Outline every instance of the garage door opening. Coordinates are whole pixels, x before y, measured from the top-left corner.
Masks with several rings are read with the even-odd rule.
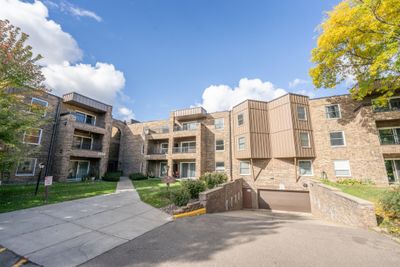
[[[270,190],[258,190],[258,203],[260,209],[266,209],[287,211],[304,212],[310,213],[311,209],[309,193],[308,191],[292,191]]]

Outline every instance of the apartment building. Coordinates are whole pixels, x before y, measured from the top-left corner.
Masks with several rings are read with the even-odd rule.
[[[108,165],[108,159],[109,149],[111,142],[113,129],[112,110],[111,106],[98,101],[76,93],[70,93],[60,97],[47,93],[42,92],[30,97],[26,97],[26,101],[31,102],[31,105],[40,105],[46,108],[43,118],[46,122],[42,128],[25,132],[22,138],[24,143],[33,148],[33,153],[16,164],[15,169],[11,170],[10,175],[10,180],[23,182],[36,180],[40,172],[40,165],[43,165],[42,175],[53,175],[54,179],[59,181],[72,180],[81,180],[84,176],[100,177],[106,172]]]
[[[288,94],[268,102],[251,100],[247,100],[233,107],[231,111],[209,113],[200,107],[175,111],[171,113],[169,119],[165,120],[128,124],[124,131],[121,168],[125,173],[142,172],[154,176],[172,175],[178,178],[196,178],[208,171],[221,171],[227,173],[230,179],[244,178],[245,182],[243,192],[244,206],[248,208],[270,208],[303,211],[309,211],[308,178],[326,178],[332,180],[351,178],[369,180],[379,185],[386,185],[399,182],[400,172],[400,98],[393,98],[386,109],[374,109],[372,105],[373,97],[360,102],[355,101],[348,95],[311,99],[302,95]]]

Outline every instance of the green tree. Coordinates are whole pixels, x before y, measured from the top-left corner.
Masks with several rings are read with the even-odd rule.
[[[317,65],[309,70],[315,87],[333,88],[346,79],[355,79],[357,84],[350,91],[354,98],[360,100],[369,95],[378,95],[378,103],[381,105],[400,88],[400,0],[344,0],[331,11],[327,13],[327,17],[320,26],[321,33],[317,42],[317,47],[312,50],[312,61]]]
[[[43,107],[32,105],[27,96],[39,95],[46,90],[43,84],[44,78],[41,72],[40,66],[35,63],[41,59],[41,55],[33,56],[32,47],[24,43],[28,38],[28,34],[22,33],[20,29],[12,25],[6,20],[0,20],[0,172],[1,176],[22,158],[27,156],[35,150],[30,147],[23,144],[23,133],[38,128],[44,123],[43,116]]]

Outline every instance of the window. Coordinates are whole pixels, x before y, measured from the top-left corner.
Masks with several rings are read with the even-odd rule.
[[[31,103],[31,111],[34,110],[43,110],[43,115],[41,116],[45,117],[46,115],[46,110],[48,106],[48,102],[37,98],[32,98]]]
[[[239,137],[238,140],[238,150],[245,150],[246,146],[245,141],[245,137]]]
[[[330,135],[330,142],[332,147],[343,146],[345,146],[345,140],[344,133],[343,131],[340,131],[336,132],[331,132]]]
[[[94,125],[95,125],[96,119],[96,117],[91,115],[80,112],[75,112],[76,121],[83,123]]]
[[[310,147],[309,133],[307,132],[300,132],[300,141],[301,147]]]
[[[167,154],[168,152],[168,143],[161,143],[160,146],[160,153],[163,154]]]
[[[350,165],[348,160],[334,160],[334,165],[335,175],[339,177],[340,176],[349,176],[351,175],[350,170]]]
[[[223,129],[224,127],[224,118],[218,118],[214,120],[214,123],[215,129]]]
[[[400,160],[398,159],[392,159],[394,160],[389,159],[384,161],[385,163],[386,170],[389,183],[391,184],[400,182]]]
[[[383,129],[379,129],[379,134],[380,142],[382,145],[391,144],[400,144],[400,139],[399,141],[400,135],[400,128],[385,128]]]
[[[195,121],[196,122],[184,122],[183,121],[181,130],[185,130],[183,131],[190,130],[194,130],[198,129],[199,125],[199,123]]]
[[[312,165],[312,161],[310,160],[299,160],[298,164],[299,166],[299,174],[302,176],[312,176],[313,174]]]
[[[244,114],[242,113],[240,114],[238,114],[237,118],[238,126],[240,126],[244,124]]]
[[[400,110],[400,97],[392,97],[394,98],[390,98],[386,103],[386,105],[380,106],[376,99],[375,99],[371,101],[373,105],[373,109],[375,112],[379,112],[392,111]]]
[[[306,114],[306,110],[304,106],[297,106],[297,111],[298,119],[301,120],[307,120]]]
[[[41,143],[42,131],[42,129],[32,129],[25,131],[23,138],[23,142],[27,144],[31,144],[38,145]]]
[[[250,163],[247,161],[241,161],[239,165],[240,170],[238,171],[240,171],[240,175],[250,175]]]
[[[215,165],[215,171],[218,172],[224,172],[225,170],[224,162],[216,162]]]
[[[215,146],[215,150],[218,151],[224,151],[224,140],[216,140]]]
[[[326,118],[331,119],[336,119],[341,117],[340,106],[337,104],[333,104],[335,105],[331,105],[325,106],[326,116]]]
[[[37,159],[35,158],[29,158],[24,160],[23,160],[18,163],[16,172],[16,176],[34,176],[36,167]]]
[[[73,148],[76,149],[80,149],[91,150],[92,148],[93,139],[90,137],[80,136],[76,136],[76,134],[73,138]]]

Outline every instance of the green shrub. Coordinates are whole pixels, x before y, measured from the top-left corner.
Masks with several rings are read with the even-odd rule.
[[[345,179],[341,179],[336,182],[337,184],[346,185],[375,185],[373,184],[375,183],[370,180],[363,180],[347,178]]]
[[[382,209],[383,213],[384,216],[393,220],[398,221],[400,220],[400,187],[398,187],[393,190],[391,190],[384,194],[380,200],[379,203]]]
[[[190,199],[190,195],[189,191],[185,188],[184,189],[183,187],[178,190],[173,192],[172,194],[173,198],[172,197],[173,203],[177,206],[183,206],[187,205]]]
[[[190,198],[195,199],[196,199],[199,197],[199,193],[204,191],[206,190],[206,186],[204,182],[200,180],[185,180],[187,181],[182,181],[182,187],[186,189],[190,194]]]
[[[225,183],[227,180],[228,179],[226,174],[225,173],[217,172],[211,172],[213,173],[207,172],[200,177],[200,180],[204,181],[206,184],[207,188],[211,189],[217,186],[217,185]]]
[[[141,173],[133,173],[129,175],[129,178],[132,180],[146,180],[147,178],[148,177]]]
[[[105,174],[102,179],[105,181],[119,181],[122,174],[121,172],[109,172],[105,173]]]

